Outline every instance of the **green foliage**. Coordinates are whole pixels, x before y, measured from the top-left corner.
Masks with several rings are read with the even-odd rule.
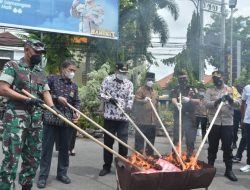
[[[219,42],[220,42],[221,20],[219,16],[214,14],[211,18],[213,19],[213,22],[205,27],[204,29],[206,34],[205,35],[205,41],[206,47],[205,51],[207,59],[211,64],[217,68],[219,68],[220,62],[221,50]],[[241,17],[233,18],[233,38],[235,43],[238,40],[240,40],[242,44],[241,51],[242,49],[242,60],[241,64],[244,68],[248,69],[247,66],[250,62],[250,37],[249,39],[250,31],[250,17],[245,17],[239,16]],[[227,50],[229,50],[230,46],[230,32],[226,32],[226,44]],[[230,16],[226,21],[226,31],[230,31],[231,24],[230,21]],[[229,55],[229,51],[225,52]]]
[[[168,84],[167,89],[167,90],[171,90],[178,85],[178,81],[176,77],[174,76]]]
[[[173,124],[173,112],[170,110],[165,111],[167,110],[161,110],[160,113],[160,118],[161,118],[164,125],[165,126],[172,126]]]
[[[94,112],[98,111],[100,104],[101,103],[98,97],[99,89],[100,91],[101,84],[104,78],[108,75],[110,71],[110,67],[108,63],[104,63],[98,71],[93,71],[88,75],[89,79],[86,85],[79,88],[79,95],[81,102],[81,107],[83,111],[88,112],[91,114],[94,114]]]
[[[73,44],[72,40],[73,38],[73,36],[65,34],[45,33],[43,35],[43,41],[46,45],[47,55],[46,53],[47,62],[46,69],[49,73],[53,73],[54,74],[59,72],[60,70],[60,65],[66,58],[70,58],[73,57],[73,56],[70,51],[70,46],[74,45]]]
[[[85,130],[86,129],[90,129],[88,128],[95,129],[100,129],[93,124],[87,120],[85,118],[81,117],[78,122],[77,125],[81,128]],[[104,122],[104,120],[102,116],[98,115],[91,116],[93,115],[91,114],[90,114],[87,112],[85,113],[84,114],[93,120],[101,126],[103,126]]]

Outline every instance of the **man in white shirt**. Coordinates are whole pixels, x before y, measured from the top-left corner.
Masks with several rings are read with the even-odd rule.
[[[242,102],[241,107],[242,119],[243,127],[244,127],[246,132],[247,150],[247,165],[239,169],[243,172],[249,172],[250,170],[250,106],[246,106],[249,105],[250,105],[250,85],[248,85],[244,87],[242,95]]]

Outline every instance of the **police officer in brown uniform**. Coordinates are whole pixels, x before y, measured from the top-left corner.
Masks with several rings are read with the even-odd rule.
[[[223,73],[219,71],[213,71],[212,76],[213,82],[215,86],[214,88],[211,88],[206,91],[204,101],[208,110],[208,114],[209,122],[211,122],[221,102],[225,102],[220,111],[210,132],[208,137],[209,141],[208,156],[208,163],[213,166],[217,155],[219,142],[221,139],[223,150],[223,158],[226,167],[225,176],[232,181],[237,181],[237,177],[234,174],[232,170],[232,160],[233,156],[232,151],[232,146],[231,148],[233,137],[233,113],[234,109],[240,106],[240,99],[232,99],[232,88],[224,84],[223,77]]]
[[[175,145],[178,145],[179,135],[179,115],[180,107],[182,106],[182,129],[184,132],[186,141],[187,151],[187,155],[188,157],[192,156],[194,148],[195,141],[196,139],[197,129],[195,125],[195,108],[197,104],[199,104],[200,101],[197,96],[197,90],[192,87],[188,84],[188,76],[186,71],[184,70],[178,72],[178,81],[179,85],[175,88],[172,91],[171,95],[172,99],[172,103],[173,103],[175,107],[174,110],[174,135],[173,141]],[[181,93],[181,101],[182,105],[181,105],[180,104],[179,96]]]

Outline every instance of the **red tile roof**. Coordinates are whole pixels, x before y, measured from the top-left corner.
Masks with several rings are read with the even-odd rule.
[[[171,80],[173,76],[173,72],[172,74],[166,76],[158,81],[156,81],[162,89],[166,89],[168,85],[168,84]],[[204,83],[207,84],[212,81],[212,75],[204,75]]]
[[[172,74],[168,75],[167,76],[163,78],[158,81],[157,82],[162,89],[165,89],[166,88],[168,84],[171,80],[173,76],[173,72]]]
[[[19,46],[23,46],[23,41],[14,35],[9,32],[2,32],[4,33],[0,33],[0,46],[13,46],[17,47]]]

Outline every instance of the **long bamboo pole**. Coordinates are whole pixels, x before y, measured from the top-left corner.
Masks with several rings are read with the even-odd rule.
[[[156,109],[153,104],[151,99],[149,97],[148,99],[153,110],[157,118],[160,123],[162,128],[170,143],[172,147],[180,162],[182,166],[183,171],[185,169],[185,165],[181,157],[173,143],[170,137],[168,132],[165,127],[160,117],[159,116],[159,115],[156,110]]]
[[[179,95],[179,102],[181,105],[180,109],[179,107],[178,109],[179,113],[179,154],[182,155],[182,97],[181,92]]]
[[[47,105],[46,104],[42,104],[42,107],[46,109],[54,114],[68,124],[72,127],[76,129],[77,131],[86,136],[90,139],[92,140],[97,144],[104,148],[108,151],[116,156],[125,162],[131,165],[140,171],[143,171],[143,169],[138,167],[130,162],[129,160],[122,156],[121,155],[99,141],[89,134],[80,128],[76,125],[60,114],[58,113]],[[23,88],[22,92],[26,95],[31,98],[37,98],[25,90]]]
[[[162,156],[159,152],[154,146],[143,133],[139,128],[129,116],[120,105],[118,102],[116,105],[122,112],[127,118],[133,126],[144,139],[156,153],[161,159]],[[109,95],[111,94],[107,92],[108,96],[111,97],[113,96]]]
[[[223,100],[219,105],[219,106],[212,120],[206,133],[196,154],[194,159],[194,163],[196,162],[201,151],[211,130],[218,115],[224,103]]]
[[[108,131],[97,123],[91,119],[83,113],[82,112],[78,110],[74,107],[68,103],[67,105],[73,110],[78,113],[82,116],[87,120],[103,131],[108,135],[113,138],[121,144],[126,147],[134,153],[140,156],[145,159],[148,159],[145,156],[140,153],[124,142]]]

